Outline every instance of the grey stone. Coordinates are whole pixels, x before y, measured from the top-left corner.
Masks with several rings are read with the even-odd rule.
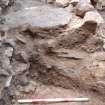
[[[25,51],[21,51],[20,52],[16,52],[17,54],[16,53],[15,58],[18,62],[19,61],[26,63],[28,62],[29,56]]]
[[[70,1],[68,0],[56,0],[55,3],[57,6],[62,7],[67,7],[69,5]]]
[[[6,25],[7,25],[12,28],[21,27],[21,29],[24,25],[24,27],[28,27],[29,25],[29,28],[32,28],[30,29],[35,30],[35,28],[54,28],[59,26],[63,26],[68,24],[71,18],[71,14],[64,9],[60,8],[54,8],[47,6],[43,6],[41,7],[37,7],[29,8],[13,13],[12,13],[7,16],[6,17]]]
[[[71,0],[70,3],[71,4],[74,6],[76,6],[79,2],[79,0]]]
[[[90,11],[86,13],[84,17],[84,21],[87,22],[91,21],[89,22],[93,23],[91,22],[98,24],[96,25],[100,25],[104,23],[104,21],[101,15],[96,11]]]
[[[0,68],[0,76],[9,76],[9,73],[4,69]]]
[[[62,49],[57,49],[59,50],[55,50],[55,53],[60,57],[66,58],[77,59],[84,59],[89,55],[85,52],[76,50],[72,50]]]
[[[94,0],[95,3],[96,1],[96,8],[100,10],[101,10],[105,9],[105,0]]]
[[[46,2],[51,4],[55,2],[57,0],[43,0],[46,1]]]
[[[27,71],[29,69],[30,65],[25,63],[21,63],[17,62],[18,63],[14,63],[14,67],[13,68],[16,74],[22,74],[22,73]]]
[[[11,47],[7,47],[7,48],[4,53],[7,57],[12,57],[13,52],[13,48]]]
[[[90,3],[84,2],[79,2],[76,7],[76,15],[82,17],[84,17],[85,13],[89,11],[93,11],[94,9],[94,8]]]

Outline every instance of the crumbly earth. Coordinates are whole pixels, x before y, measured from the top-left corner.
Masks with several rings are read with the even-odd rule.
[[[105,25],[104,21],[105,17],[104,5],[104,0],[1,0],[0,3],[0,57],[0,105],[20,105],[17,101],[18,99],[31,98],[61,98],[70,97],[74,98],[81,97],[88,97],[90,102],[84,102],[52,103],[52,105],[104,105],[105,103]],[[47,105],[46,103],[36,104],[28,104],[23,105]]]

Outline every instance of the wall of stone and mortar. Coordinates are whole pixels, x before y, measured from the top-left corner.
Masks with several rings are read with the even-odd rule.
[[[15,76],[14,83],[16,87],[26,86],[29,84],[28,80],[33,79],[45,84],[49,85],[53,85],[60,86],[66,88],[75,88],[79,87],[81,89],[87,89],[94,90],[102,94],[105,94],[105,67],[104,62],[105,64],[104,31],[104,20],[99,13],[98,10],[104,10],[104,1],[98,0],[99,1],[91,0],[50,0],[40,2],[37,0],[35,1],[31,0],[27,0],[24,4],[24,0],[18,0],[10,6],[9,2],[3,2],[5,7],[1,7],[1,14],[2,14],[0,22],[0,79],[1,83],[0,88],[2,89],[8,77],[12,75]]]

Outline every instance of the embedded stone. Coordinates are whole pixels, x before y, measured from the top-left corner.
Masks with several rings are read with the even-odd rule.
[[[14,13],[12,13],[7,16],[6,17],[6,25],[8,25],[8,27],[12,27],[15,28],[19,27],[23,28],[23,27],[27,28],[28,27],[32,29],[33,30],[37,28],[55,28],[60,26],[64,26],[68,24],[72,16],[71,15],[69,12],[62,8],[54,8],[47,6],[42,6],[40,7],[35,7],[27,9],[22,10]]]

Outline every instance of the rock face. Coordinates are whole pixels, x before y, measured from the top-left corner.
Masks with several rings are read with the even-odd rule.
[[[13,11],[5,15],[1,15],[4,21],[0,26],[0,89],[3,88],[3,85],[7,77],[14,74],[14,78],[11,85],[15,92],[15,96],[22,94],[30,94],[35,92],[36,82],[45,84],[46,86],[52,85],[70,89],[79,89],[80,93],[82,90],[91,92],[92,91],[99,93],[104,96],[105,96],[105,65],[104,66],[105,60],[104,42],[103,40],[101,31],[104,30],[102,26],[104,24],[104,20],[92,4],[90,0],[79,0],[81,1],[75,0],[68,1],[64,0],[57,0],[53,2],[49,0],[45,2],[45,0],[37,1],[33,2],[33,0],[28,1],[24,4],[20,3],[25,0],[22,0],[19,2],[23,8],[17,11]],[[38,5],[36,3],[43,4],[43,6]],[[34,5],[30,3],[35,3],[36,5],[32,6]],[[88,105],[92,105],[91,103]],[[97,105],[99,104],[92,104]]]

